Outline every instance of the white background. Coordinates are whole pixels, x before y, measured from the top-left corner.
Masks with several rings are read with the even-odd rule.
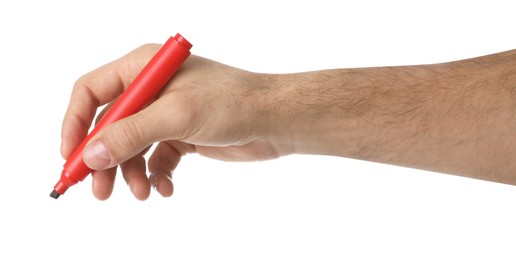
[[[232,3],[225,1],[33,1],[1,1],[0,6],[0,112],[1,116],[0,143],[2,148],[0,182],[0,259],[205,259],[516,259],[516,187],[447,175],[342,158],[315,156],[289,156],[272,161],[255,163],[224,163],[192,155],[185,157],[174,176],[175,196],[165,199],[153,192],[147,201],[141,202],[133,198],[122,179],[118,178],[112,198],[107,201],[97,201],[91,194],[91,177],[73,187],[57,201],[48,196],[58,179],[64,162],[59,153],[61,124],[73,83],[79,76],[148,42],[162,43],[178,31],[194,44],[193,53],[234,66],[257,72],[281,73],[334,68],[422,64],[468,58],[516,48],[516,15],[510,1],[363,1],[236,1]]]

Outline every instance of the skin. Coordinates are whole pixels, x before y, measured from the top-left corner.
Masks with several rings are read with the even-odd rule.
[[[135,197],[141,201],[149,197],[151,185],[163,196],[171,196],[173,192],[172,175],[182,156],[191,153],[226,161],[242,161],[267,160],[290,154],[316,154],[346,157],[409,167],[509,184],[516,184],[516,160],[511,159],[516,150],[516,119],[513,115],[516,110],[516,50],[486,56],[440,64],[388,67],[324,70],[292,74],[265,74],[249,72],[192,55],[172,79],[154,102],[138,113],[108,126],[93,138],[84,150],[83,159],[93,171],[92,191],[96,198],[103,200],[108,198],[112,191],[117,167],[121,168],[123,176]],[[161,45],[148,44],[136,49],[130,53],[83,76],[76,82],[63,123],[61,153],[65,160],[85,137],[99,107],[113,102],[137,75]],[[158,143],[147,163],[143,156],[153,143]]]

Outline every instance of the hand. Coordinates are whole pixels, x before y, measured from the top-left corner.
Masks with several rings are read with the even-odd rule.
[[[196,152],[207,157],[229,161],[261,160],[275,158],[281,155],[278,149],[266,138],[270,120],[262,120],[271,113],[259,103],[268,97],[265,85],[267,76],[252,73],[224,65],[201,57],[191,56],[180,69],[154,102],[140,112],[106,127],[95,136],[84,149],[83,158],[86,164],[94,170],[92,188],[95,197],[102,200],[108,198],[112,192],[117,165],[120,165],[124,178],[135,197],[141,200],[148,198],[152,184],[162,196],[171,196],[173,192],[172,173],[184,154]],[[106,108],[98,115],[99,119],[109,107],[136,76],[160,46],[148,44],[141,47],[121,58],[81,77],[75,84],[67,111],[63,121],[61,155],[66,159],[85,137],[98,107],[107,104]],[[159,142],[148,161],[149,176],[147,176],[144,155],[154,142]]]

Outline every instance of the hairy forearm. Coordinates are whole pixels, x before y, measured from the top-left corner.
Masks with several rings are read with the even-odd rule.
[[[282,127],[268,127],[276,132],[271,135],[281,137],[277,149],[295,153],[320,154],[334,155],[471,177],[506,183],[516,184],[516,162],[513,158],[516,154],[516,97],[516,50],[467,60],[440,64],[411,66],[331,70],[294,74],[269,76],[270,80],[275,82],[276,94],[267,101],[273,105],[275,124]]]

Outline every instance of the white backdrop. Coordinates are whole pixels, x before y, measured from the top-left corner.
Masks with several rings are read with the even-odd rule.
[[[2,155],[0,181],[0,259],[207,259],[516,259],[516,187],[435,173],[342,158],[315,156],[289,156],[272,161],[255,163],[224,163],[192,155],[185,157],[174,175],[175,196],[165,199],[155,193],[145,202],[136,201],[120,177],[110,200],[98,202],[91,194],[91,177],[73,187],[57,201],[48,196],[58,179],[64,162],[59,153],[61,122],[74,81],[83,74],[148,42],[162,43],[178,31],[194,44],[192,53],[255,72],[285,73],[334,68],[422,64],[468,58],[516,48],[516,17],[510,1],[364,1],[234,1],[51,1],[27,1],[4,1],[0,3],[0,101]]]

